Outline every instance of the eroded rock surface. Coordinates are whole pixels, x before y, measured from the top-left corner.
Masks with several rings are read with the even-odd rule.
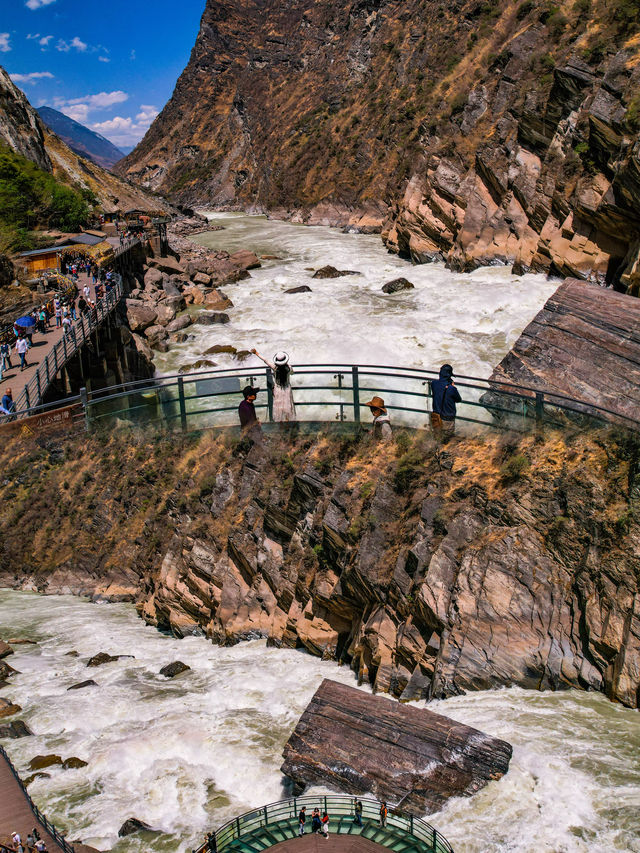
[[[409,706],[325,679],[314,695],[284,748],[282,772],[300,787],[323,786],[353,794],[370,794],[389,804],[402,803],[402,811],[419,816],[439,810],[451,796],[471,796],[492,780],[497,780],[507,772],[512,753],[511,744],[427,710]]]

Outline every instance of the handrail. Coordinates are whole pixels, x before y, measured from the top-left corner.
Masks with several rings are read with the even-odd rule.
[[[0,745],[0,754],[6,761],[13,775],[17,781],[28,802],[28,803],[36,818],[44,828],[54,839],[59,845],[65,853],[75,853],[74,847],[68,842],[64,836],[46,817],[35,804],[28,793],[25,785],[4,748]]]
[[[84,344],[90,336],[115,309],[124,292],[122,278],[118,273],[114,273],[112,278],[113,286],[86,315],[81,314],[79,318],[71,328],[68,334],[64,334],[46,356],[43,363],[25,386],[16,401],[16,414],[26,416],[43,407],[42,399],[46,390],[62,367],[67,363]],[[55,403],[58,407],[68,405],[68,398]]]
[[[296,797],[271,803],[251,810],[230,820],[208,835],[207,840],[196,849],[193,853],[220,853],[244,835],[268,825],[285,822],[289,825],[297,820],[300,809],[305,806],[309,809],[316,807],[329,814],[331,831],[340,834],[341,823],[336,831],[335,819],[349,817],[355,820],[355,804],[357,799],[363,804],[362,819],[377,822],[379,818],[381,802],[372,798],[337,795],[317,795]],[[390,806],[386,823],[390,829],[398,830],[428,844],[433,853],[453,853],[453,849],[447,840],[430,824],[421,818],[405,814]],[[377,843],[385,846],[385,840],[378,840]]]

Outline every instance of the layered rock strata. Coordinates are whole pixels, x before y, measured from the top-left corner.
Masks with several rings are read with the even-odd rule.
[[[552,394],[579,399],[637,421],[640,416],[640,303],[629,299],[624,295],[570,278],[562,284],[523,332],[511,349],[492,373],[489,382],[497,387],[503,382],[548,390],[547,402],[563,402]]]
[[[500,779],[508,770],[513,748],[509,743],[430,711],[401,704],[325,679],[314,695],[284,748],[282,772],[296,783],[299,790],[314,784],[358,795],[370,794],[390,805],[401,804],[402,812],[419,816],[439,810],[451,796],[471,796],[492,780]]]

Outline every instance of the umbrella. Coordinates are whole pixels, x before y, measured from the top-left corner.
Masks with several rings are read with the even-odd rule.
[[[31,316],[24,316],[19,318],[15,321],[14,325],[24,328],[28,328],[36,325],[36,320]]]

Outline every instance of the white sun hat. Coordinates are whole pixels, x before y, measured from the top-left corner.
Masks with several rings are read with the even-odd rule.
[[[274,356],[274,360],[275,364],[280,366],[289,363],[289,356],[286,352],[282,351],[278,351]]]

